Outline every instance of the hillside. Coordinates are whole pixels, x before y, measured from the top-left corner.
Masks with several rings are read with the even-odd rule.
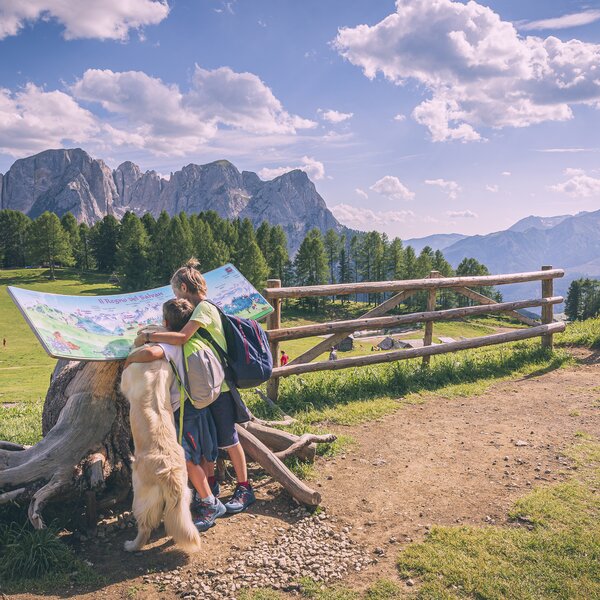
[[[167,180],[154,171],[143,172],[136,164],[127,160],[112,171],[103,160],[93,158],[82,149],[49,150],[16,161],[5,175],[0,175],[0,209],[16,209],[34,218],[48,210],[61,216],[69,211],[81,222],[92,224],[110,213],[119,218],[128,210],[140,215],[149,212],[157,217],[163,210],[172,216],[182,211],[191,214],[214,209],[223,218],[249,218],[256,227],[265,220],[274,225],[281,225],[286,232],[290,251],[295,252],[309,230],[316,227],[323,232],[331,228],[340,231],[344,229],[335,218],[304,171],[295,169],[269,181],[262,181],[255,172],[241,171],[225,159],[202,165],[190,164],[173,173]]]

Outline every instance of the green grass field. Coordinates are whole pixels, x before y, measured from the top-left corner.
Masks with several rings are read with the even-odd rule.
[[[57,270],[58,280],[50,281],[48,277],[49,273],[46,269],[0,270],[0,338],[6,339],[6,346],[0,347],[0,439],[27,444],[35,443],[41,436],[41,412],[51,373],[56,361],[47,355],[7,292],[6,287],[10,285],[52,293],[75,295],[96,295],[118,293],[119,289],[108,283],[106,275],[90,274],[81,275],[73,270]]]
[[[49,271],[43,269],[23,269],[19,270],[0,270],[0,338],[6,338],[6,347],[0,347],[0,439],[26,444],[35,443],[41,437],[41,412],[50,377],[55,361],[47,355],[7,293],[6,286],[10,285],[52,293],[75,295],[95,295],[119,293],[119,288],[107,282],[108,276],[95,273],[81,274],[71,269],[57,270],[57,280],[49,281]],[[306,402],[303,411],[310,415],[304,421],[312,424],[320,420],[345,422],[358,420],[390,411],[397,404],[388,391],[375,402],[374,399],[357,399],[358,404],[343,409],[344,416],[334,414],[338,409],[310,413],[311,401]],[[323,314],[314,314],[299,310],[293,305],[287,307],[283,320],[284,326],[300,325],[338,318],[350,318],[358,316],[367,310],[363,304],[348,301],[343,307],[338,303],[328,308]],[[439,341],[437,336],[459,337],[473,337],[493,333],[496,327],[509,325],[509,320],[492,319],[488,324],[484,318],[471,322],[445,322],[434,325],[434,341]],[[294,340],[281,345],[293,359],[323,339],[318,337]],[[381,337],[356,341],[353,351],[339,353],[340,358],[371,353],[371,347],[377,344]],[[422,338],[422,330],[417,330],[402,337],[409,338]],[[327,358],[326,352],[315,360],[323,360]],[[330,381],[329,377],[323,374],[323,380]]]
[[[600,443],[583,437],[570,453],[578,466],[576,476],[567,482],[536,489],[516,503],[510,514],[516,521],[525,520],[529,527],[435,527],[424,542],[411,544],[397,556],[398,575],[419,580],[417,598],[528,598],[600,598],[600,505],[598,496],[600,457]],[[283,379],[280,390],[280,407],[298,420],[290,429],[295,432],[326,430],[329,424],[356,425],[399,410],[408,403],[423,402],[429,394],[448,396],[479,394],[499,380],[540,373],[573,363],[573,358],[561,348],[552,353],[541,349],[539,339],[433,357],[429,369],[423,369],[419,360],[403,361],[341,371],[316,373]],[[47,356],[5,290],[8,284],[49,292],[73,294],[108,294],[120,291],[99,275],[81,276],[71,270],[58,271],[58,281],[49,281],[45,270],[0,271],[0,336],[8,341],[0,356],[0,438],[31,445],[40,438],[42,404],[55,361]],[[324,588],[310,581],[305,582],[300,596],[308,600],[388,600],[408,597],[405,584],[382,579],[361,592],[345,588]],[[435,335],[458,338],[485,335],[512,324],[507,319],[495,318],[435,324]],[[570,326],[565,334],[556,337],[557,346],[600,346],[600,319]],[[283,322],[288,326],[333,319],[331,314],[313,317],[292,309]],[[254,394],[246,390],[244,395],[255,415],[269,418],[275,415]],[[320,337],[282,344],[292,358],[319,341]],[[241,594],[241,600],[284,600],[278,592],[258,591]],[[354,350],[340,355],[347,356],[370,353],[371,341],[358,341]],[[66,563],[87,582],[87,568],[70,560]],[[366,311],[363,305],[347,306],[350,318]],[[53,589],[52,576],[40,579],[41,590]],[[303,476],[310,476],[310,468],[299,463],[293,469]],[[326,454],[353,442],[344,436]],[[0,536],[10,536],[10,530],[4,529]],[[421,338],[421,330],[408,335]],[[63,574],[56,580],[64,584]]]

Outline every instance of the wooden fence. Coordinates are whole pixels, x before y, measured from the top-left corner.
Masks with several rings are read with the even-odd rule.
[[[540,271],[486,276],[444,277],[437,271],[432,271],[427,279],[372,282],[296,287],[281,287],[281,280],[268,280],[264,294],[275,309],[267,320],[267,332],[274,360],[278,362],[280,341],[324,335],[328,336],[285,366],[274,368],[272,377],[267,384],[269,398],[277,400],[279,378],[315,371],[334,370],[421,357],[426,366],[433,355],[527,339],[540,336],[543,347],[552,348],[553,334],[564,331],[564,322],[553,322],[553,306],[564,301],[562,297],[553,295],[553,280],[564,276],[564,270],[543,266]],[[283,299],[348,295],[358,293],[385,293],[395,294],[358,318],[286,328],[281,328],[281,303]],[[315,362],[311,362],[352,333],[361,330],[374,330],[415,323],[424,323],[423,347],[391,351],[362,356]],[[434,322],[502,312],[525,324],[529,328],[440,344],[432,345]],[[497,302],[469,288],[529,282],[541,280],[541,298],[510,302]],[[427,291],[427,311],[393,316],[382,316],[419,291]],[[435,311],[437,294],[440,289],[449,289],[477,303],[478,305]],[[537,321],[520,314],[517,310],[541,306],[541,320]]]

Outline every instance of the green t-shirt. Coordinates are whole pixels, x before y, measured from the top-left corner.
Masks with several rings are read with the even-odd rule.
[[[226,340],[222,324],[221,317],[217,308],[209,302],[201,301],[196,307],[189,320],[196,322],[202,327],[204,327],[211,336],[222,349],[227,353],[227,347]],[[221,391],[225,392],[231,389],[224,380]]]

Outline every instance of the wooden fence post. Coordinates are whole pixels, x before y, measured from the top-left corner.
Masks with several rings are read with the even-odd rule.
[[[423,346],[429,346],[432,344],[433,334],[433,327],[434,325],[433,320],[425,323],[425,329],[423,341]],[[435,311],[437,292],[436,288],[432,288],[427,291],[428,296],[427,301],[427,311]],[[429,366],[431,356],[428,355],[423,357],[422,362],[423,366]],[[428,278],[440,278],[441,276],[438,271],[431,271],[431,272]]]
[[[542,305],[541,312],[541,320],[542,324],[549,324],[553,322],[553,307],[552,303],[547,305]],[[548,279],[542,279],[541,286],[542,297],[549,297],[553,295],[553,278]],[[547,348],[551,350],[553,349],[553,335],[550,333],[542,336],[541,341],[542,348]],[[541,266],[542,271],[552,270],[552,266]]]
[[[281,304],[282,300],[278,298],[268,300],[273,305],[274,311],[267,317],[267,330],[278,329],[281,327]],[[279,378],[271,378],[267,383],[267,396],[274,401],[278,400]],[[274,367],[279,367],[279,341],[270,341],[270,347],[273,359]],[[267,288],[281,288],[281,280],[277,279],[269,279],[267,282]]]

